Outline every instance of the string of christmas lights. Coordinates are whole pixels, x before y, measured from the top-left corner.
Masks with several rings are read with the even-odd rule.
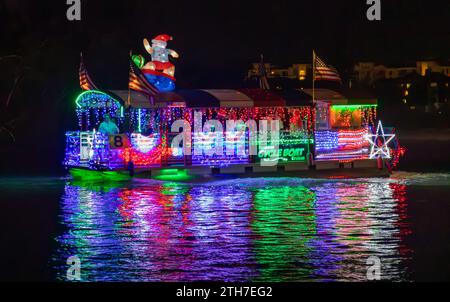
[[[95,90],[90,90],[82,93],[78,96],[75,102],[76,104],[76,112],[80,129],[90,130],[92,126],[97,127],[103,119],[106,114],[108,114],[113,118],[114,118],[119,125],[123,123],[124,117],[122,114],[122,107],[119,101],[116,100],[107,94],[103,92]]]

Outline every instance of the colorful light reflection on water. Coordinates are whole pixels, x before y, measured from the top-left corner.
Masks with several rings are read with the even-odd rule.
[[[290,178],[252,178],[189,184],[147,180],[134,182],[116,187],[67,183],[62,198],[62,211],[60,219],[65,231],[57,238],[57,248],[52,260],[59,280],[66,280],[66,258],[75,254],[81,258],[82,280],[89,281],[282,281],[333,280],[366,281],[367,261],[368,256],[378,256],[382,263],[382,279],[397,280],[410,280],[407,264],[412,253],[404,243],[410,232],[405,201],[405,184],[374,179],[353,181],[333,180],[305,180]]]

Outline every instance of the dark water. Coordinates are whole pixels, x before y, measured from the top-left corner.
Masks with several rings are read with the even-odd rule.
[[[80,257],[82,281],[191,281],[206,280],[229,281],[367,281],[367,257],[378,256],[381,262],[381,278],[385,280],[404,281],[415,280],[450,280],[450,174],[397,172],[391,179],[323,180],[284,178],[259,178],[226,180],[193,184],[140,180],[127,183],[93,184],[74,183],[65,179],[51,178],[1,178],[2,204],[1,219],[2,265],[1,280],[66,280],[67,258],[74,255]]]

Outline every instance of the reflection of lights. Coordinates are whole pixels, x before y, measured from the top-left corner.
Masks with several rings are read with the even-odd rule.
[[[64,232],[57,240],[58,246],[55,261],[77,253],[85,264],[83,273],[88,281],[178,281],[211,280],[246,281],[251,280],[271,281],[308,280],[364,280],[366,269],[364,260],[370,255],[377,255],[387,267],[381,278],[403,280],[406,272],[401,262],[411,256],[411,251],[405,244],[404,238],[411,232],[407,221],[405,185],[382,180],[365,181],[323,180],[303,180],[295,178],[256,178],[213,182],[198,184],[137,180],[128,186],[67,184],[62,199],[61,220]],[[178,175],[179,169],[162,170],[163,175]],[[65,267],[58,278],[65,278]]]
[[[315,194],[305,187],[297,185],[295,186],[271,186],[260,188],[255,188],[254,204],[255,212],[252,224],[252,229],[257,237],[255,240],[255,257],[259,266],[267,268],[261,270],[261,274],[256,280],[260,281],[264,280],[279,281],[291,281],[298,280],[299,276],[308,276],[311,272],[311,268],[292,266],[294,262],[307,258],[309,251],[307,244],[311,235],[316,233],[316,220],[314,208]],[[288,276],[280,276],[280,271],[289,271]]]
[[[366,280],[366,267],[360,264],[362,259],[372,255],[378,256],[389,270],[383,278],[388,279],[400,280],[404,278],[405,270],[399,260],[404,257],[408,257],[410,251],[403,252],[403,239],[405,234],[404,229],[409,226],[398,223],[406,217],[401,217],[397,207],[398,197],[391,189],[391,184],[384,182],[364,182],[356,183],[336,181],[318,185],[310,188],[316,192],[317,227],[322,236],[314,238],[312,243],[318,250],[314,250],[311,256],[318,268],[319,277],[323,275],[336,275],[338,280]]]

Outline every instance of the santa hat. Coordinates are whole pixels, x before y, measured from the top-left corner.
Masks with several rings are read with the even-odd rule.
[[[172,38],[172,37],[168,35],[164,34],[163,34],[156,36],[153,40],[163,41],[166,42],[173,39]]]

